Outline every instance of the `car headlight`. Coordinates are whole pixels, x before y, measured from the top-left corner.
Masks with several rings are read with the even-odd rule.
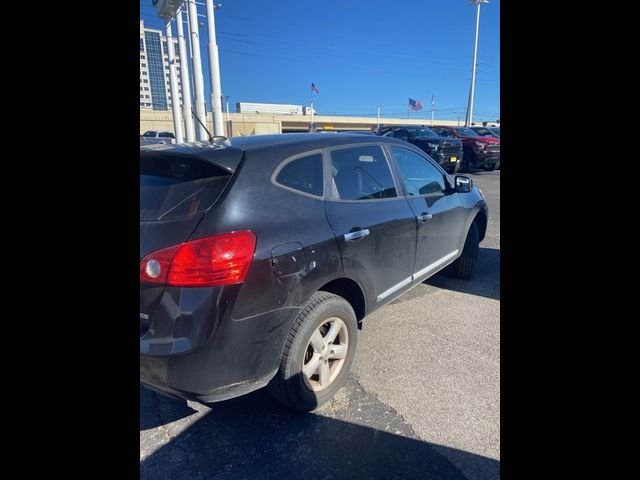
[[[476,147],[480,149],[482,149],[486,148],[486,144],[481,142],[475,142]]]

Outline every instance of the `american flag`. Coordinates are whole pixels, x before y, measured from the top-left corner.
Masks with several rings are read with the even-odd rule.
[[[420,101],[409,98],[409,110],[413,111],[417,111],[422,109],[423,108],[423,104]]]
[[[314,91],[319,94],[319,90],[315,85],[313,82],[311,85],[311,90]]]

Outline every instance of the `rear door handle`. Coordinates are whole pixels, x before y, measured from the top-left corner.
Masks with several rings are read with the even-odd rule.
[[[425,223],[433,218],[432,214],[428,213],[424,213],[417,217],[417,218],[419,222],[424,223]]]
[[[355,241],[363,238],[369,235],[370,231],[367,229],[361,229],[363,230],[359,230],[352,232],[344,234],[344,237],[345,241]]]

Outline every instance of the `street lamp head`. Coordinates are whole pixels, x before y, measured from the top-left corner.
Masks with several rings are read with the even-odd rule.
[[[484,4],[488,4],[489,2],[489,0],[469,0],[469,4],[475,5]]]

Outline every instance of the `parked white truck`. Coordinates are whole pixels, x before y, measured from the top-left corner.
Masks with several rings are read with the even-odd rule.
[[[310,115],[312,108],[299,105],[277,104],[255,103],[239,102],[236,104],[238,113],[248,113],[271,114],[298,115]],[[314,109],[313,113],[317,114]]]

